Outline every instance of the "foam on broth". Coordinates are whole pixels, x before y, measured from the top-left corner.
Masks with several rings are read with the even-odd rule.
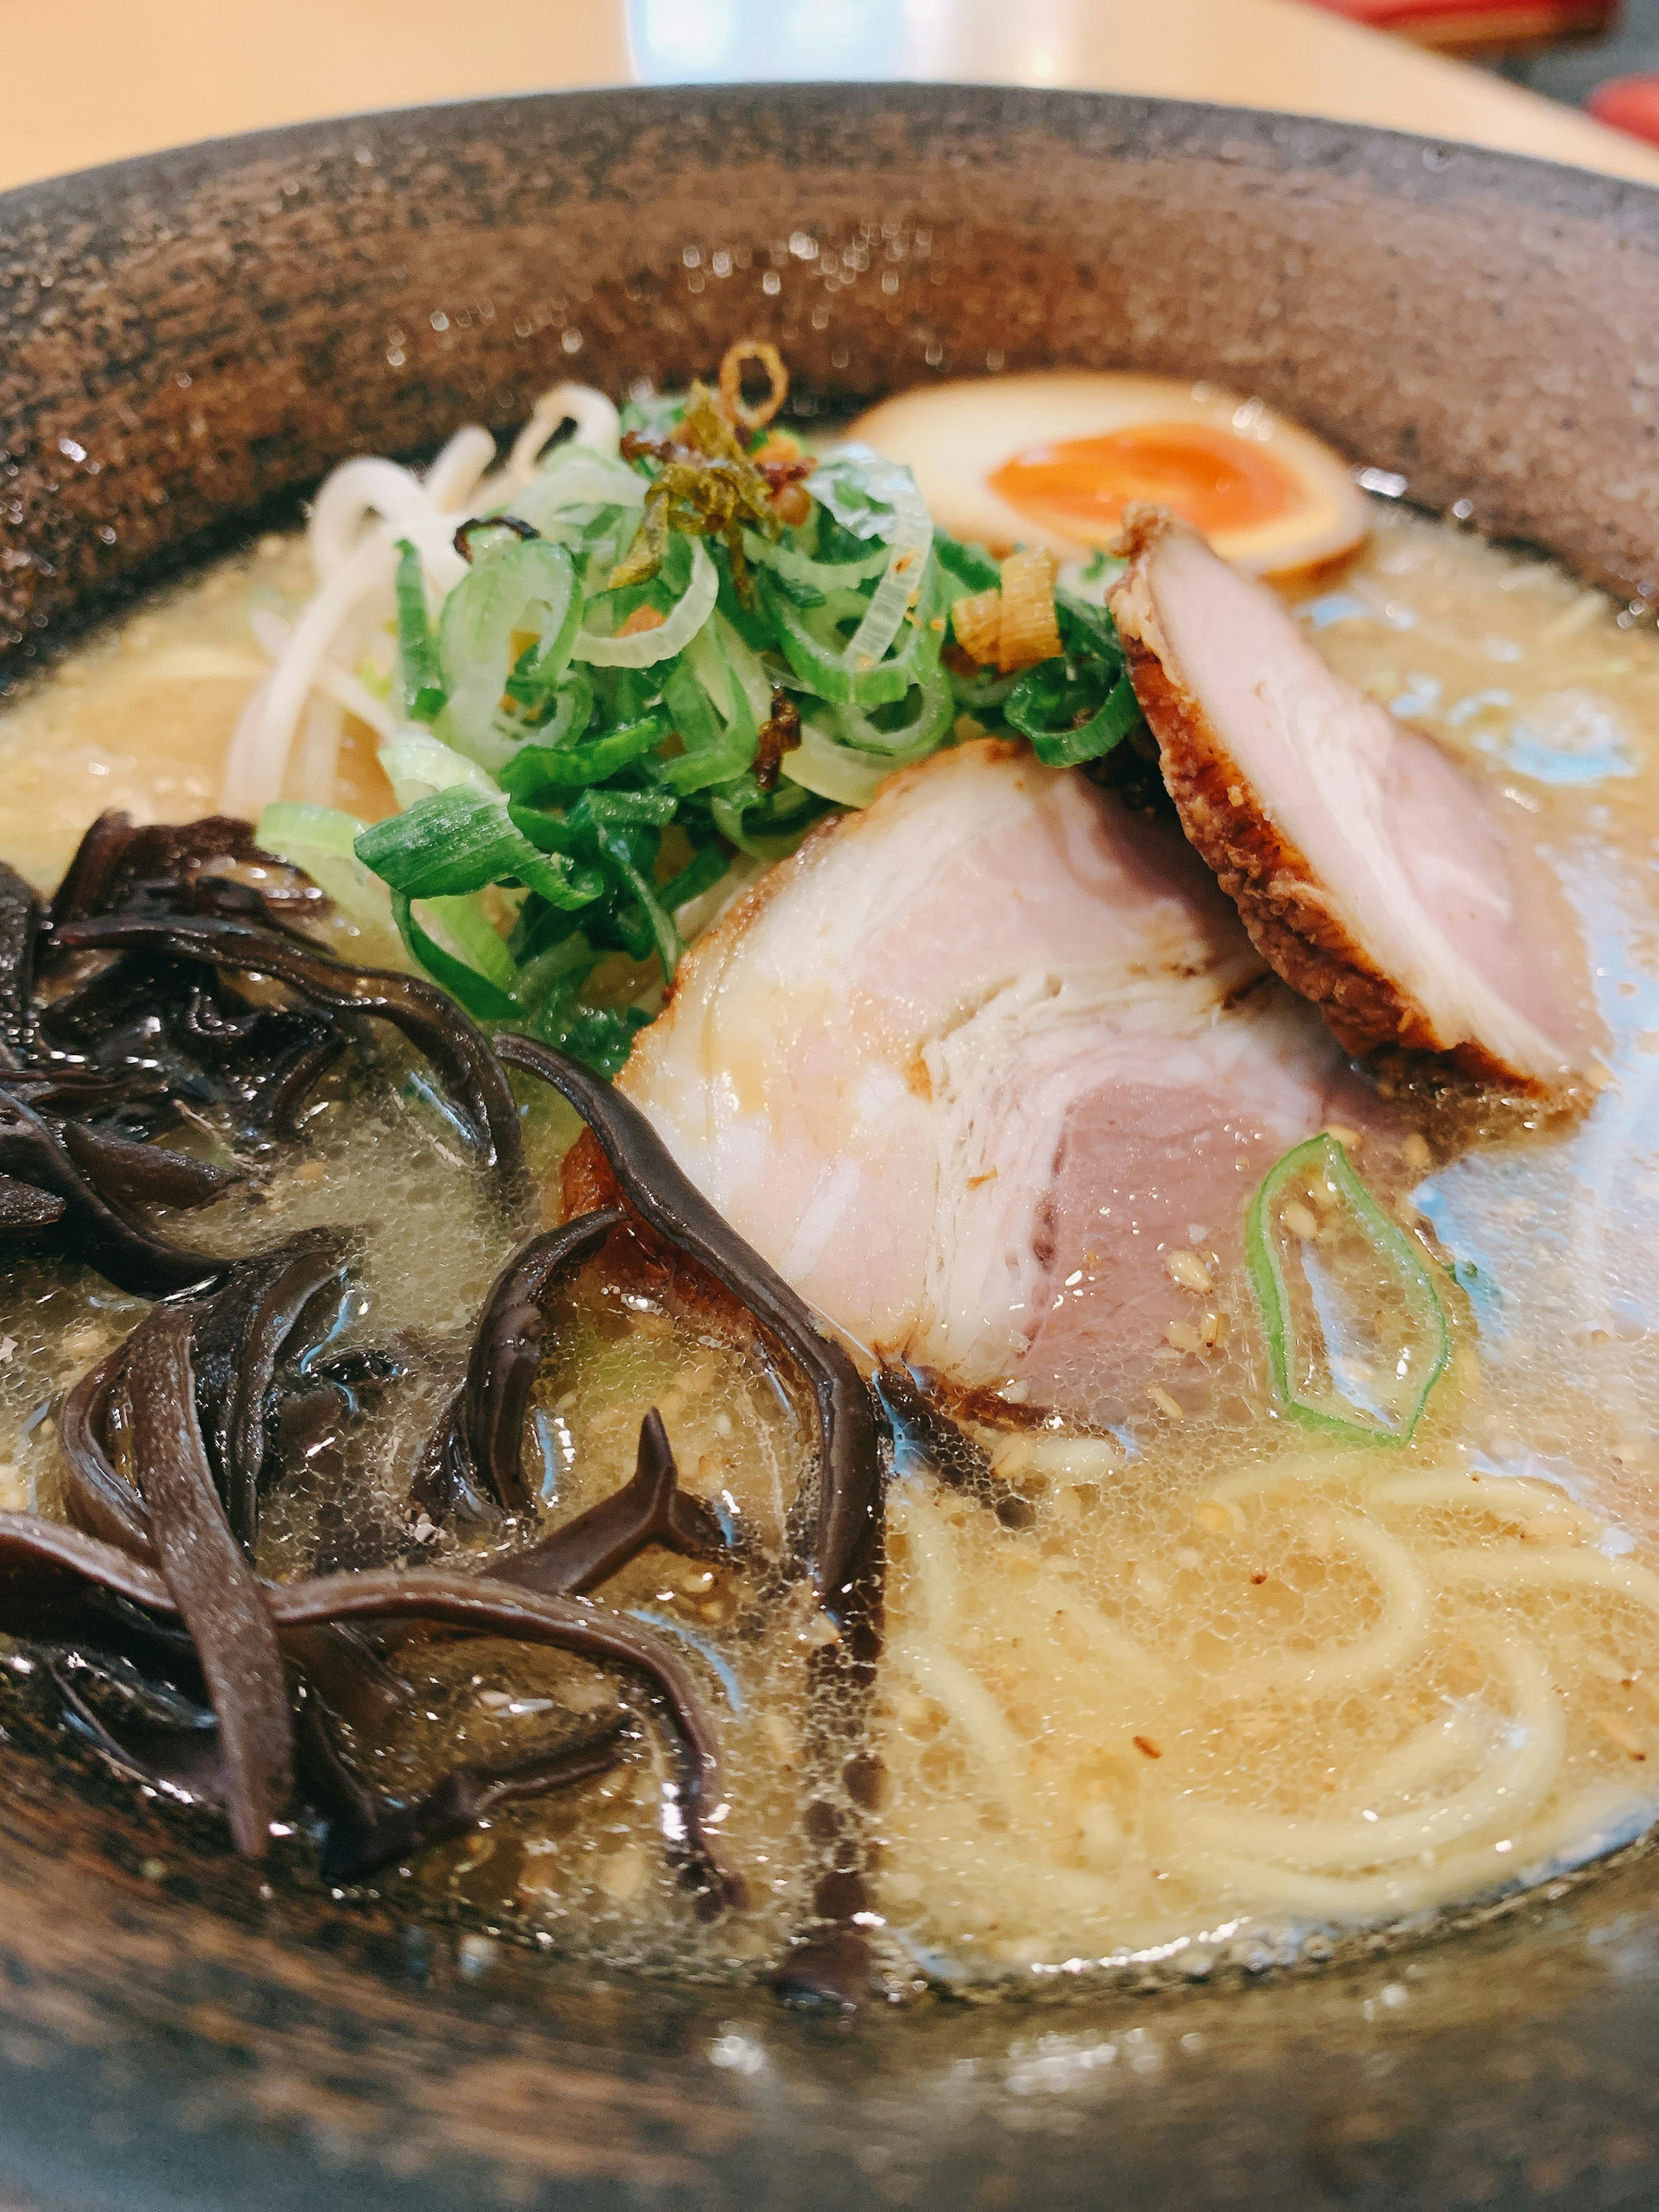
[[[1168,1351],[1166,1397],[1209,1378],[1108,1438],[1021,1432],[987,1439],[1037,1516],[1019,1532],[923,1478],[900,1476],[890,1494],[887,1644],[868,1729],[884,1765],[871,1906],[895,1974],[1025,1981],[1133,1960],[1186,1972],[1274,1932],[1401,1923],[1580,1862],[1640,1832],[1659,1809],[1659,1541],[1652,1423],[1659,1396],[1659,636],[1555,568],[1382,506],[1370,545],[1299,605],[1333,665],[1437,737],[1484,787],[1505,832],[1556,870],[1587,937],[1609,1049],[1595,1109],[1571,1127],[1422,1114],[1407,1137],[1370,1139],[1356,1163],[1381,1200],[1429,1224],[1455,1270],[1453,1364],[1409,1449],[1313,1449],[1268,1401],[1248,1286],[1224,1279],[1206,1303],[1227,1317],[1217,1349]],[[810,1740],[811,1613],[765,1572],[811,1457],[793,1386],[754,1344],[590,1267],[552,1317],[533,1426],[550,1511],[580,1511],[625,1479],[644,1407],[660,1406],[689,1487],[734,1510],[760,1547],[744,1569],[647,1553],[604,1593],[679,1642],[720,1725],[731,1802],[723,1847],[748,1878],[753,1908],[705,1929],[691,1917],[661,1849],[667,1761],[641,1699],[582,1662],[486,1643],[406,1643],[392,1656],[421,1692],[383,1740],[345,1747],[387,1789],[533,1746],[543,1711],[635,1712],[625,1763],[574,1792],[502,1813],[479,1835],[378,1878],[412,1905],[662,1970],[745,1972],[775,1954],[805,1908],[800,1813]],[[320,1089],[307,1135],[261,1189],[166,1224],[180,1241],[248,1249],[314,1220],[368,1224],[364,1266],[339,1315],[339,1341],[399,1346],[410,1372],[325,1480],[297,1468],[270,1499],[261,1567],[276,1577],[349,1560],[354,1530],[396,1529],[412,1457],[461,1364],[479,1304],[510,1245],[408,1066],[392,1054]],[[246,629],[252,605],[288,611],[307,583],[299,547],[276,540],[142,610],[33,686],[0,717],[0,854],[48,887],[101,806],[181,820],[212,810],[228,730],[263,664]],[[130,1327],[141,1307],[82,1271],[18,1258],[0,1288],[0,1506],[54,1510],[57,1396]],[[367,732],[349,730],[337,803],[370,816],[389,806]],[[574,1125],[538,1109],[530,1143],[556,1216],[556,1163]]]

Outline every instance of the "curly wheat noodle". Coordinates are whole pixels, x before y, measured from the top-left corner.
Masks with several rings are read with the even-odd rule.
[[[1510,1641],[1497,1655],[1512,1692],[1514,1716],[1502,1725],[1500,1747],[1465,1787],[1429,1807],[1369,1820],[1275,1815],[1231,1806],[1189,1802],[1182,1808],[1179,1825],[1201,1849],[1237,1850],[1311,1869],[1355,1870],[1384,1865],[1394,1859],[1522,1828],[1553,1790],[1566,1748],[1565,1720],[1548,1668],[1534,1645]]]
[[[342,667],[325,661],[318,672],[316,688],[384,740],[393,736],[398,722],[386,704],[358,678]],[[273,661],[280,659],[290,635],[290,626],[269,609],[255,609],[251,623],[257,642]]]
[[[331,472],[317,492],[307,530],[307,547],[319,585],[326,585],[336,579],[367,541],[364,526],[373,521],[373,535],[390,540],[425,522],[433,513],[433,501],[420,479],[402,465],[375,457],[363,457],[343,464]]]
[[[1194,1852],[1183,1864],[1190,1877],[1222,1887],[1254,1910],[1359,1923],[1413,1915],[1461,1900],[1474,1900],[1515,1887],[1528,1886],[1602,1854],[1638,1832],[1652,1818],[1650,1803],[1626,1786],[1607,1779],[1589,1785],[1515,1839],[1514,1850],[1499,1855],[1491,1844],[1448,1852],[1419,1871],[1403,1867],[1365,1877],[1323,1875],[1295,1868],[1229,1855]]]
[[[1623,1596],[1659,1616],[1659,1574],[1634,1562],[1583,1550],[1505,1554],[1483,1549],[1426,1554],[1425,1564],[1437,1579],[1456,1585],[1486,1583],[1492,1591],[1579,1589],[1600,1591]]]
[[[620,449],[620,418],[615,407],[605,394],[590,386],[568,382],[558,385],[538,398],[530,420],[512,448],[503,473],[510,482],[520,483],[528,478],[551,439],[566,421],[573,423],[573,441],[615,458]]]
[[[1024,1587],[1024,1602],[1034,1620],[1050,1620],[1062,1615],[1082,1633],[1104,1665],[1146,1686],[1167,1687],[1173,1679],[1166,1663],[1107,1620],[1100,1609],[1049,1571],[1039,1571]],[[955,1540],[945,1516],[933,1510],[906,1511],[907,1502],[897,1492],[889,1500],[890,1528],[905,1535],[911,1547],[912,1571],[923,1600],[927,1635],[948,1641],[957,1627],[961,1570]]]
[[[360,544],[341,571],[313,598],[295,623],[281,661],[244,710],[228,750],[222,787],[222,804],[227,813],[254,816],[282,794],[300,716],[339,629],[367,594],[385,580],[388,549],[375,537]]]
[[[1468,1474],[1430,1472],[1393,1478],[1367,1486],[1367,1504],[1416,1508],[1441,1506],[1475,1511],[1512,1522],[1531,1521],[1546,1513],[1559,1518],[1561,1527],[1594,1542],[1608,1526],[1604,1518],[1576,1505],[1559,1486],[1540,1479],[1471,1477]]]
[[[977,1754],[988,1779],[1012,1812],[1024,1810],[1029,1784],[1027,1760],[1021,1739],[994,1697],[967,1665],[938,1642],[909,1638],[890,1644],[885,1656],[888,1666],[908,1677],[945,1711],[969,1748]]]
[[[1481,1752],[1481,1738],[1470,1713],[1455,1707],[1427,1723],[1393,1749],[1369,1765],[1364,1779],[1349,1785],[1343,1800],[1357,1812],[1376,1809],[1392,1799],[1418,1791],[1449,1773],[1467,1766]]]
[[[427,500],[438,509],[451,514],[459,514],[473,504],[496,453],[495,439],[479,425],[466,425],[454,433],[428,468],[422,483]]]
[[[1407,1547],[1395,1538],[1346,1512],[1332,1516],[1338,1537],[1361,1559],[1383,1593],[1383,1613],[1371,1632],[1322,1655],[1297,1653],[1277,1661],[1239,1667],[1219,1687],[1222,1694],[1237,1700],[1279,1691],[1294,1691],[1310,1695],[1356,1689],[1399,1672],[1418,1653],[1428,1632],[1430,1595],[1427,1583]]]

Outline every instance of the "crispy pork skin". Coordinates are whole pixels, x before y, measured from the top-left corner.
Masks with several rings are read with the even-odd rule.
[[[1146,1409],[1148,1387],[1181,1379],[1167,1336],[1171,1321],[1202,1327],[1204,1273],[1236,1260],[1249,1193],[1273,1158],[1330,1117],[1364,1117],[1365,1097],[1316,1019],[1267,973],[1225,900],[1174,826],[1134,816],[1074,772],[1046,769],[1022,745],[972,743],[890,779],[869,809],[827,825],[731,910],[683,963],[670,1006],[638,1041],[621,1079],[702,1190],[805,1297],[868,1350],[905,1357],[970,1389],[996,1389],[1098,1422]]]
[[[1133,511],[1123,543],[1130,562],[1110,598],[1134,680],[1183,829],[1237,908],[1254,942],[1281,977],[1320,1008],[1334,1034],[1356,1055],[1376,1061],[1430,1054],[1475,1079],[1540,1094],[1565,1091],[1582,1071],[1586,1039],[1571,1007],[1567,957],[1557,928],[1540,924],[1543,887],[1526,889],[1477,792],[1437,748],[1329,671],[1272,590],[1230,568],[1196,532],[1157,510]]]

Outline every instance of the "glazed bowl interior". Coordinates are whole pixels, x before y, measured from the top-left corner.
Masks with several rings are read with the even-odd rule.
[[[1659,194],[1578,173],[1338,125],[1092,95],[836,87],[548,96],[354,120],[204,146],[0,198],[0,690],[122,597],[278,518],[338,459],[357,451],[419,455],[462,419],[507,428],[560,376],[668,387],[704,370],[737,336],[772,337],[793,366],[800,410],[829,414],[928,377],[1068,364],[1170,372],[1257,392],[1321,432],[1393,493],[1548,550],[1631,600],[1659,598]],[[270,1869],[237,1863],[212,1821],[157,1809],[73,1757],[27,1673],[0,1692],[0,2183],[48,2205],[733,2204],[1468,2203],[1650,2202],[1659,2172],[1659,2086],[1641,2056],[1659,2027],[1659,1875],[1642,1856],[1324,1973],[1260,1961],[1247,1983],[1071,1996],[1054,1987],[985,2006],[936,2000],[849,2023],[787,2014],[763,1992],[630,1982],[328,1895],[294,1854]]]

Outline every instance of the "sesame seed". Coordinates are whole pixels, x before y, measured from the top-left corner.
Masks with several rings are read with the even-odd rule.
[[[1196,1253],[1185,1249],[1179,1249],[1165,1255],[1165,1266],[1170,1276],[1181,1286],[1198,1295],[1206,1294],[1213,1288],[1209,1269]]]

